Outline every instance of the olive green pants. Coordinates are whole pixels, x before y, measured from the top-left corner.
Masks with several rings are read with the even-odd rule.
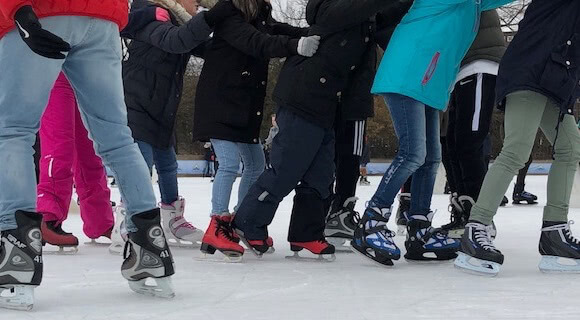
[[[544,209],[543,216],[543,221],[567,221],[571,193],[574,177],[580,158],[580,133],[572,115],[565,115],[563,120],[560,124],[558,136],[554,145],[559,114],[559,109],[557,105],[542,94],[530,91],[518,91],[507,96],[507,100],[505,116],[505,137],[503,149],[490,168],[484,180],[477,202],[471,212],[470,220],[478,221],[486,225],[490,224],[509,185],[517,171],[523,167],[528,159],[532,150],[538,127],[542,130],[547,139],[554,147],[554,159],[548,176],[547,189],[547,203]]]

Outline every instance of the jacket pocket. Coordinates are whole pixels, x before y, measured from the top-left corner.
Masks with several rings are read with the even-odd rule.
[[[565,102],[569,100],[575,89],[577,84],[577,79],[576,75],[577,71],[577,61],[575,61],[575,37],[573,37],[564,44],[560,45],[553,49],[548,58],[543,72],[540,79],[540,86]]]
[[[439,60],[441,53],[436,51],[431,60],[431,61],[426,70],[421,83],[423,86],[427,85],[433,76],[436,70]]]

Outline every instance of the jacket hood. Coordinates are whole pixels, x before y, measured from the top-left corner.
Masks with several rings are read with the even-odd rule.
[[[171,12],[171,13],[176,19],[179,25],[183,25],[193,18],[177,1],[173,0],[147,0],[153,4],[164,8]]]
[[[306,20],[309,25],[314,25],[318,11],[322,3],[328,0],[309,0],[306,9]]]

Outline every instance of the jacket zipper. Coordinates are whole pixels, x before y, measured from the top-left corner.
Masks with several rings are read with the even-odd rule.
[[[480,23],[481,15],[481,0],[475,0],[475,21],[474,25],[473,32],[476,33],[478,32]]]

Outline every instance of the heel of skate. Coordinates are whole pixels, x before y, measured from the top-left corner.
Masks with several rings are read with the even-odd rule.
[[[0,285],[0,308],[3,308],[21,311],[27,311],[32,310],[34,302],[34,288],[37,286],[29,285]]]
[[[290,247],[293,254],[292,256],[286,256],[285,259],[291,259],[299,261],[316,262],[332,262],[336,260],[335,251],[334,246],[328,244],[326,241],[323,242],[317,241],[321,243],[325,243],[329,246],[322,250],[316,250],[311,248],[307,246],[303,246],[293,243],[291,243]],[[309,252],[317,256],[317,258],[302,256],[298,253],[305,249]],[[306,245],[309,245],[316,242],[315,241],[303,243]]]
[[[198,260],[205,261],[223,262],[232,263],[237,263],[242,262],[242,253],[236,251],[230,250],[220,250],[210,245],[206,243],[202,243],[200,250],[201,254]],[[212,257],[218,250],[224,255],[224,258],[220,260]]]
[[[470,256],[462,252],[458,252],[458,257],[455,259],[454,266],[459,269],[465,272],[478,275],[494,277],[499,273],[501,266],[502,265],[495,262],[478,259]]]
[[[564,274],[565,273],[573,273],[575,274],[580,273],[580,259],[574,259],[562,257],[554,256],[542,256],[542,257],[538,266],[540,271],[544,273]]]

